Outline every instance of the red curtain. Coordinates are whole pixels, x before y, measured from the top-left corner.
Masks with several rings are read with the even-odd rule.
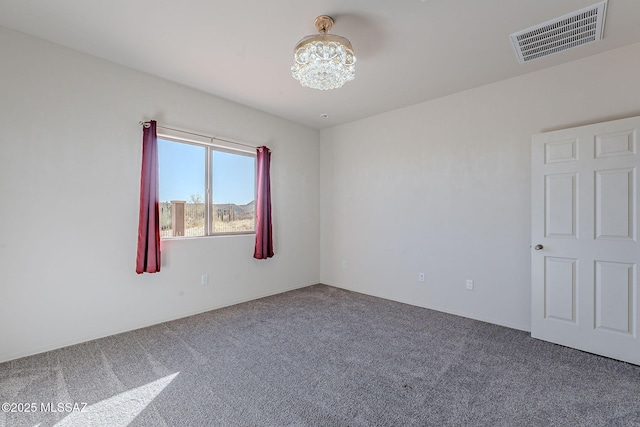
[[[271,199],[270,188],[270,163],[271,151],[265,146],[257,148],[257,190],[256,213],[256,240],[255,245],[254,258],[259,259],[266,259],[274,256],[272,232]]]
[[[156,132],[156,121],[151,121],[143,124],[143,144],[141,176],[139,221],[136,269],[137,274],[159,272],[161,267],[160,246],[159,215],[159,183],[157,137]]]

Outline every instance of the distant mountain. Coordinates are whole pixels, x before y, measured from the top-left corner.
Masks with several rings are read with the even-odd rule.
[[[232,218],[237,219],[250,218],[254,216],[255,212],[255,201],[252,201],[244,205],[238,205],[230,203],[228,204],[214,204],[214,210],[218,215],[228,217],[232,212]]]
[[[246,213],[247,212],[255,212],[255,201],[252,201],[248,203],[247,204],[238,206],[240,208],[244,209]]]

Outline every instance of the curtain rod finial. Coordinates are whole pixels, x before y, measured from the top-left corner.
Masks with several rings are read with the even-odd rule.
[[[139,121],[139,125],[141,125],[146,128],[149,128],[150,127],[150,123],[149,122]]]

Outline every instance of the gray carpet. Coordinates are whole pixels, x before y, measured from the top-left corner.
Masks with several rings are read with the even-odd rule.
[[[0,412],[1,426],[282,426],[640,426],[640,367],[531,339],[528,333],[325,286],[318,285],[171,322],[0,364],[0,402],[17,403],[12,409],[25,411],[25,402],[30,412]]]

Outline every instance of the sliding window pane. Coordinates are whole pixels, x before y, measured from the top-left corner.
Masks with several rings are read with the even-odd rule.
[[[205,236],[205,169],[206,147],[158,139],[158,146],[160,189],[160,213],[161,237]]]
[[[212,221],[212,233],[238,233],[255,231],[255,156],[235,154],[219,151],[212,151],[212,207],[211,211]]]

